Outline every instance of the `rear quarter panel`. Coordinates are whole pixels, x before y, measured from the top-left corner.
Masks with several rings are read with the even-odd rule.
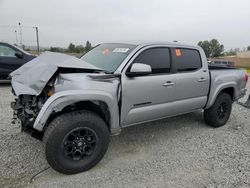
[[[244,79],[245,72],[241,69],[224,69],[219,70],[210,70],[210,75],[211,79],[210,82],[211,86],[210,87],[210,91],[207,104],[206,107],[207,108],[211,107],[215,101],[219,93],[224,89],[229,88],[233,88],[234,90],[234,100],[236,100],[244,96],[245,92],[246,83]]]

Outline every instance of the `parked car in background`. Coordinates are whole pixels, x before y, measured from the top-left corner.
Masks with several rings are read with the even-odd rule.
[[[0,82],[4,82],[8,81],[8,77],[10,73],[22,66],[22,65],[36,57],[21,49],[13,45],[11,45],[7,43],[0,42]]]

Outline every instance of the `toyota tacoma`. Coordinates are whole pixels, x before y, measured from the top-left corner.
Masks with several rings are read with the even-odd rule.
[[[30,61],[15,71],[11,73],[12,90],[16,98],[11,105],[14,110],[14,117],[13,121],[21,123],[22,130],[45,142],[45,152],[46,158],[51,167],[57,171],[66,174],[73,174],[85,171],[96,165],[103,157],[108,147],[110,135],[118,135],[124,127],[187,113],[201,109],[204,115],[205,123],[213,127],[220,127],[226,124],[230,116],[233,102],[244,96],[246,92],[246,85],[248,78],[244,70],[217,66],[208,66],[207,59],[201,47],[185,45],[177,43],[149,43],[137,44],[115,43],[104,43],[97,46],[80,58],[57,53],[47,52]]]

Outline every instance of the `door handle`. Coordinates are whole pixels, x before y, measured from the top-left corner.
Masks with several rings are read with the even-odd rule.
[[[203,76],[202,78],[198,79],[198,82],[206,82],[207,78],[206,80]]]
[[[172,86],[176,83],[169,81],[168,81],[164,83],[163,86],[167,86],[165,87],[169,86]]]

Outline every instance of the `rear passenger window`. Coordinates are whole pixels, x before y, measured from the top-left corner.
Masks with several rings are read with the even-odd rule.
[[[187,71],[193,71],[201,68],[202,66],[201,58],[199,53],[197,50],[191,49],[174,49],[174,53],[173,58],[175,66],[178,72]]]
[[[142,52],[137,56],[133,62],[134,63],[141,63],[146,64],[151,66],[153,75],[154,74],[161,73],[169,73],[170,71],[170,50],[167,48],[150,48],[152,49],[148,49]]]

